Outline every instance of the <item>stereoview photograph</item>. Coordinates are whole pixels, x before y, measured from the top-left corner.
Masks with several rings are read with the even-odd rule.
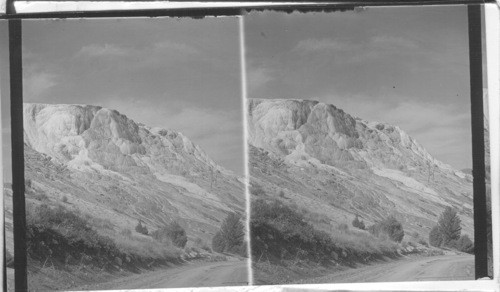
[[[248,284],[246,222],[245,206],[243,120],[241,92],[239,33],[238,17],[201,19],[159,18],[152,19],[46,20],[23,21],[23,40],[24,104],[23,108],[27,225],[28,282],[30,290],[84,290],[218,286],[240,286]],[[7,199],[11,199],[12,193],[6,183]]]
[[[467,6],[443,6],[437,7],[374,8],[332,13],[305,13],[253,12],[244,16],[248,86],[247,115],[251,208],[250,228],[252,264],[255,284],[473,280],[474,276],[474,244],[471,131]]]

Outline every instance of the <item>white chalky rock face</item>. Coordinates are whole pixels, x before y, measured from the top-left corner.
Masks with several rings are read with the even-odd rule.
[[[462,220],[464,232],[473,237],[472,202],[472,176],[437,160],[421,145],[399,127],[385,123],[371,122],[354,117],[333,105],[311,100],[289,99],[248,99],[247,104],[247,122],[251,181],[262,186],[266,194],[273,197],[281,191],[285,193],[285,202],[292,202],[318,215],[317,217],[333,224],[345,223],[350,224],[355,214],[359,214],[369,225],[395,214],[408,231],[417,232],[425,237],[436,222],[439,215],[446,206],[452,206],[458,209]],[[321,222],[317,227],[324,228]]]
[[[117,111],[90,105],[60,105],[38,104],[24,104],[24,126],[25,144],[37,151],[51,156],[74,167],[86,167],[95,164],[111,169],[124,170],[131,168],[144,168],[143,171],[161,168],[161,161],[165,162],[164,166],[172,164],[172,159],[181,162],[189,159],[200,168],[211,167],[216,170],[228,172],[214,162],[196,145],[180,133],[160,128],[151,128],[138,124]],[[164,160],[169,157],[169,161]]]
[[[443,163],[434,158],[416,141],[398,127],[383,123],[369,122],[355,118],[334,106],[310,100],[250,99],[248,103],[248,115],[249,143],[253,145],[293,160],[299,157],[309,159],[313,158],[333,166],[341,161],[354,161],[366,163],[368,167],[396,167],[400,166],[409,167],[438,167],[442,169],[453,170],[450,166]]]

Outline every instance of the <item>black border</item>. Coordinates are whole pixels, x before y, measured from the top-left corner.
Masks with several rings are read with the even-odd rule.
[[[23,85],[22,62],[22,20],[9,20],[8,24],[9,34],[10,91],[11,105],[11,123],[12,155],[12,174],[13,206],[14,251],[15,285],[15,291],[27,291],[27,269],[26,238],[25,186],[24,174],[24,157],[23,124]]]
[[[474,229],[475,247],[474,251],[475,257],[475,278],[477,279],[488,276],[487,249],[487,215],[486,196],[485,173],[485,150],[484,127],[483,91],[482,38],[481,29],[482,22],[481,13],[481,5],[468,5],[469,46],[470,87],[471,93],[471,119],[472,141],[473,184],[474,224]]]
[[[208,16],[238,16],[254,10],[274,10],[286,12],[300,11],[304,12],[315,11],[336,11],[351,10],[358,6],[394,6],[417,5],[443,5],[468,4],[469,47],[472,129],[472,135],[474,211],[475,264],[475,275],[476,279],[488,276],[487,256],[486,217],[485,159],[484,146],[483,91],[482,68],[481,10],[482,4],[495,1],[485,0],[468,0],[436,1],[432,0],[410,1],[340,1],[336,4],[301,5],[301,6],[286,5],[275,7],[264,6],[248,8],[201,8],[158,10],[132,10],[124,11],[80,12],[58,12],[46,13],[18,14],[14,11],[13,0],[7,0],[7,14],[0,17],[9,20],[9,47],[12,143],[13,215],[14,230],[15,282],[15,291],[27,291],[27,279],[26,226],[24,186],[24,161],[23,120],[22,103],[23,99],[22,48],[22,19],[47,18],[77,18],[116,17],[155,17],[162,16],[202,18]]]

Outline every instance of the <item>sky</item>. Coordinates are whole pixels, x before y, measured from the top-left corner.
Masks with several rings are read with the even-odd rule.
[[[458,169],[472,168],[471,136],[467,7],[463,6],[406,7],[374,8],[355,11],[327,13],[295,13],[289,14],[273,12],[251,13],[245,17],[245,34],[248,92],[249,98],[287,98],[312,99],[335,105],[354,116],[367,120],[390,123],[398,126],[415,138],[436,158]]]
[[[23,20],[23,76],[24,102],[59,104],[92,104],[114,109],[140,123],[180,131],[196,144],[200,145],[211,158],[221,165],[239,175],[243,175],[243,144],[239,33],[239,20],[235,17],[201,19],[155,18],[69,20]]]

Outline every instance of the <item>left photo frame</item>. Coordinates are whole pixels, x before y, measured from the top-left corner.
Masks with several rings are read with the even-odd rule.
[[[13,191],[10,155],[12,147],[8,137],[23,137],[25,210],[26,216],[27,283],[30,290],[89,290],[237,286],[249,285],[246,200],[245,195],[243,125],[239,17],[206,17],[201,19],[157,17],[128,19],[22,20],[22,104],[17,100],[12,110],[22,111],[22,131],[10,132],[8,95],[2,93],[5,223],[8,290],[14,290],[13,266],[9,259],[13,256],[12,198]]]

